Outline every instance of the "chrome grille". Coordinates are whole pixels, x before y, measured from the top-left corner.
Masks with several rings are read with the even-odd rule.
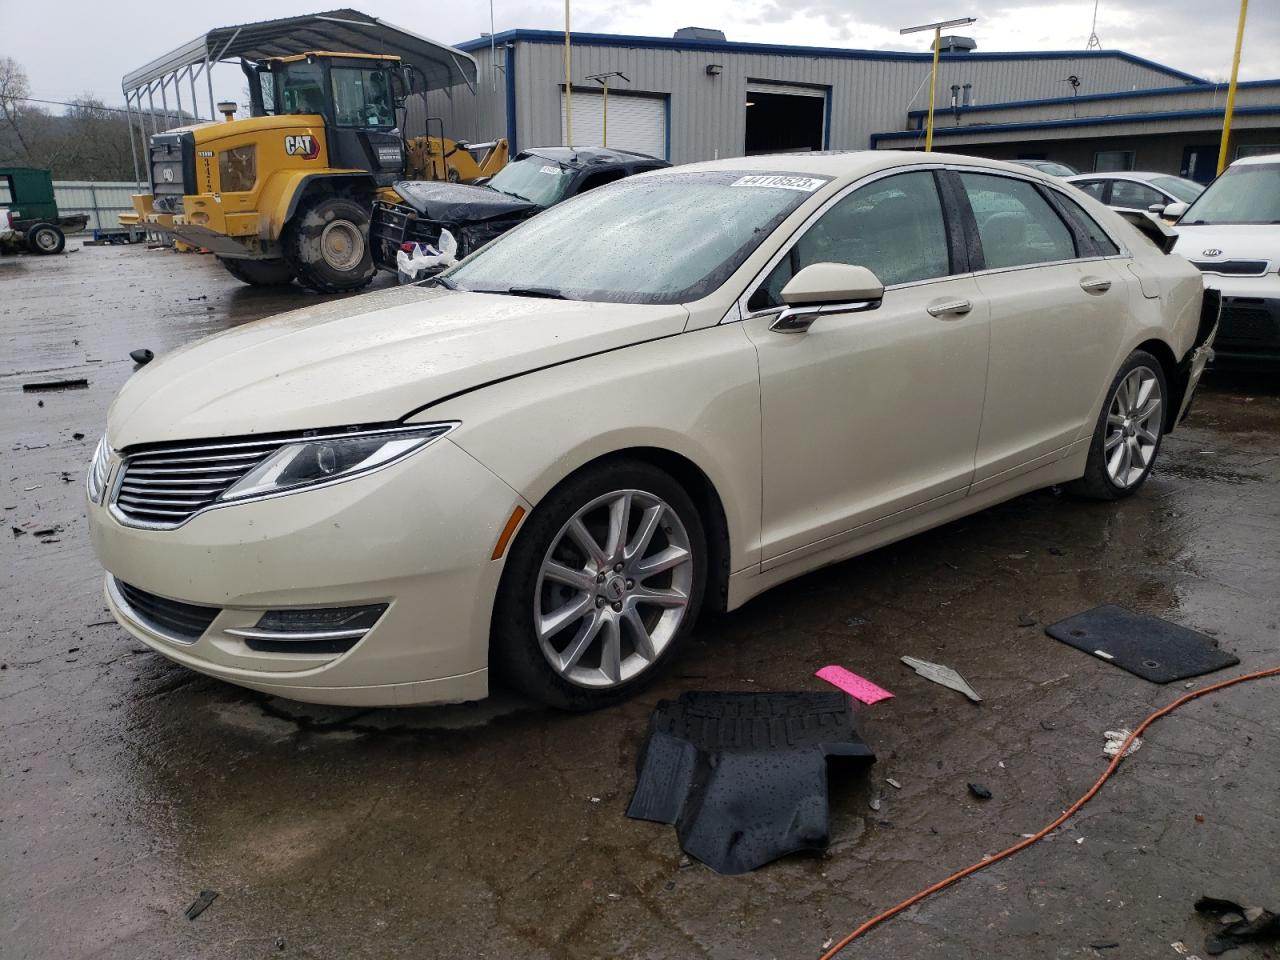
[[[277,438],[254,441],[215,441],[199,444],[187,444],[129,454],[126,458],[113,497],[113,504],[119,514],[138,525],[154,527],[175,527],[214,502],[257,464],[284,445],[286,441]]]

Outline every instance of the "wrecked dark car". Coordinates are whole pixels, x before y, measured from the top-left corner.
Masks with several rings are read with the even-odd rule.
[[[544,209],[573,196],[636,173],[671,166],[667,162],[644,154],[603,147],[544,147],[524,151],[484,184],[461,184],[439,181],[401,181],[394,186],[403,203],[376,202],[370,230],[375,262],[381,269],[397,270],[397,253],[415,242],[437,246],[442,228],[450,231],[458,243],[457,258],[462,257]]]

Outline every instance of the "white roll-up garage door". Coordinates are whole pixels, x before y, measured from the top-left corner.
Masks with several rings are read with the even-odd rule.
[[[666,159],[666,113],[665,98],[660,96],[622,95],[611,92],[608,101],[607,146],[644,153],[659,158]],[[602,146],[604,132],[604,96],[599,93],[582,92],[575,90],[572,95],[573,144],[579,146]],[[561,129],[563,129],[565,109],[562,90],[561,117]]]

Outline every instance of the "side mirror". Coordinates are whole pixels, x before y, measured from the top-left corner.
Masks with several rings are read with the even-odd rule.
[[[1185,202],[1175,202],[1165,206],[1161,214],[1165,218],[1171,220],[1175,220],[1179,218],[1186,212],[1190,205]]]
[[[1153,203],[1147,208],[1149,212],[1156,215],[1160,215],[1164,213],[1168,205],[1161,203]]]
[[[771,324],[769,329],[785,333],[798,333],[806,331],[819,316],[865,311],[877,308],[883,299],[884,286],[872,271],[863,266],[824,262],[809,265],[794,275],[781,291],[781,297],[787,306]]]

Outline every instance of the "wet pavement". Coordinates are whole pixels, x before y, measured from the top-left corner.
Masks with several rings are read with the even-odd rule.
[[[109,621],[85,528],[82,479],[111,397],[131,372],[130,349],[165,351],[205,334],[314,299],[308,294],[243,288],[208,257],[109,246],[53,258],[0,257],[0,594],[7,617],[0,634],[0,950],[4,958],[672,958],[809,958],[874,912],[1047,824],[1102,772],[1104,731],[1134,724],[1187,686],[1157,687],[1043,636],[1043,624],[1112,601],[1214,634],[1242,663],[1192,686],[1280,663],[1280,380],[1212,375],[1142,492],[1119,506],[1082,502],[1045,490],[782,586],[729,615],[705,621],[670,673],[639,700],[603,714],[562,716],[501,693],[480,705],[392,711],[318,708],[260,696],[186,671],[149,652]],[[1191,910],[1201,893],[1279,905],[1280,680],[1261,680],[1194,703],[1158,724],[1100,795],[1058,834],[909,911],[848,948],[842,957],[1176,958],[1175,942],[1200,953],[1208,927]],[[794,855],[743,877],[723,877],[683,860],[671,827],[624,819],[647,719],[656,701],[688,689],[825,689],[811,672],[833,661],[871,678],[897,695],[865,711],[865,734],[880,756],[869,778],[832,776],[831,846],[825,855]],[[906,654],[956,667],[985,699],[980,705],[924,680],[897,661]],[[85,376],[88,389],[24,395],[23,381]],[[194,922],[182,913],[203,889],[220,895]],[[987,784],[993,800],[971,798],[966,782]],[[1231,956],[1274,956],[1254,946]]]

